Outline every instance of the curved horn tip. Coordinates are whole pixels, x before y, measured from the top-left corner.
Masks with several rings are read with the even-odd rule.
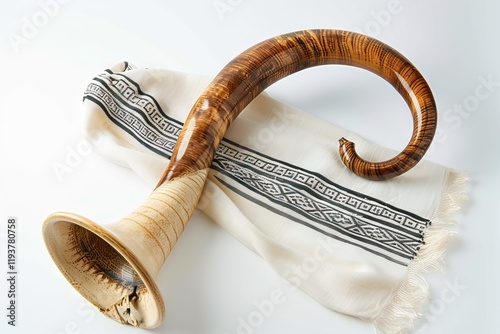
[[[348,142],[350,142],[345,138],[343,137],[338,140],[340,141],[338,141],[340,146],[342,146],[346,144]]]

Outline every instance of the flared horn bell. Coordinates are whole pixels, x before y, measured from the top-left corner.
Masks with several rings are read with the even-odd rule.
[[[76,290],[106,315],[121,323],[150,328],[158,326],[164,320],[165,308],[160,291],[155,280],[163,264],[188,222],[201,194],[208,170],[205,169],[165,182],[156,189],[141,206],[124,218],[112,224],[101,226],[81,216],[70,213],[55,213],[48,217],[44,225],[43,233],[48,250],[59,269]]]
[[[164,318],[165,308],[155,279],[162,265],[182,232],[198,202],[215,152],[229,125],[252,100],[271,84],[291,74],[309,67],[328,64],[340,64],[361,67],[377,74],[393,85],[408,104],[413,117],[413,132],[409,142],[402,152],[387,161],[371,162],[364,160],[357,155],[353,143],[343,138],[339,141],[341,159],[348,169],[362,177],[373,180],[384,180],[406,173],[423,157],[435,134],[437,117],[435,103],[430,89],[418,70],[402,55],[382,42],[360,34],[337,30],[305,30],[275,37],[258,44],[239,55],[222,69],[194,104],[180,134],[168,166],[156,189],[142,206],[118,222],[102,227],[78,215],[67,213],[57,213],[48,217],[42,230],[48,250],[61,272],[78,291],[106,315],[122,323],[149,328],[157,327]]]

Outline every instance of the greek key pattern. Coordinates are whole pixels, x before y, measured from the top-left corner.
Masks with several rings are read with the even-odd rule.
[[[288,184],[294,184],[301,185],[301,188],[307,187],[312,192],[314,197],[322,198],[330,203],[347,208],[349,211],[358,212],[364,216],[369,215],[375,217],[380,217],[389,223],[392,223],[402,227],[409,233],[416,232],[420,235],[428,225],[428,221],[417,216],[408,214],[396,208],[393,208],[382,202],[367,199],[365,195],[356,193],[347,189],[342,189],[340,186],[332,187],[332,182],[315,173],[276,161],[276,160],[255,152],[243,148],[236,144],[231,145],[229,141],[225,140],[225,145],[220,145],[217,151],[217,161],[224,159],[249,168],[253,167],[258,170],[264,173],[274,180],[279,180]]]
[[[324,234],[357,246],[401,265],[407,265],[414,258],[423,242],[423,234],[426,227],[430,224],[429,220],[389,205],[378,200],[342,187],[327,179],[321,175],[264,155],[224,138],[217,151],[211,167],[220,179],[233,190],[262,206],[270,208],[273,212],[283,215],[283,207],[293,213],[295,222],[311,227]],[[166,115],[155,99],[141,91],[137,84],[122,74],[113,74],[105,73],[94,79],[86,89],[84,97],[98,104],[112,121],[135,138],[140,143],[158,154],[170,158],[183,124]]]
[[[320,185],[320,191],[314,191],[320,182],[314,182],[310,185],[304,183],[301,177],[298,182],[294,177],[294,172],[290,173],[291,178],[281,178],[269,173],[249,167],[219,155],[212,165],[213,169],[226,176],[226,183],[237,183],[268,200],[279,207],[288,209],[308,222],[308,226],[320,226],[319,230],[326,234],[334,234],[343,240],[386,258],[394,262],[406,265],[414,258],[423,241],[423,236],[420,230],[426,222],[407,217],[403,214],[396,213],[394,209],[383,208],[381,203],[372,203],[368,200],[362,201],[344,190],[333,189],[334,185]],[[409,222],[415,225],[418,229],[410,226]]]
[[[142,93],[138,87],[131,83],[129,79],[118,74],[103,74],[92,81],[88,86],[84,94],[84,99],[89,99],[100,105],[110,119],[116,124],[133,136],[145,146],[162,155],[170,157],[182,127],[182,123],[177,123],[166,115],[153,97]]]

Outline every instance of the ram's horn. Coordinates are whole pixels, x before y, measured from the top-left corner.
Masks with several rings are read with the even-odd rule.
[[[193,106],[180,135],[170,162],[157,187],[143,205],[122,220],[104,227],[72,213],[56,213],[48,217],[43,228],[45,243],[56,264],[72,286],[106,315],[120,322],[147,328],[154,328],[164,320],[165,307],[155,279],[164,262],[187,224],[201,194],[215,151],[232,120],[264,89],[285,76],[309,67],[327,64],[340,64],[356,66],[372,71],[391,83],[407,102],[413,116],[413,134],[406,148],[394,158],[383,162],[368,162],[358,157],[351,142],[340,139],[341,157],[347,167],[360,176],[375,180],[381,180],[399,175],[409,170],[421,159],[431,142],[436,128],[436,107],[431,91],[419,72],[406,58],[390,47],[374,39],[356,33],[334,30],[308,30],[279,36],[263,42],[247,50],[230,62],[215,78]]]

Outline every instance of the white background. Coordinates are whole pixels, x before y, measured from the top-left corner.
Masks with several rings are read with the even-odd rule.
[[[89,2],[78,0],[56,2],[48,16],[41,4],[49,1],[2,1],[0,8],[0,110],[1,158],[0,267],[6,271],[6,218],[16,215],[19,225],[18,327],[12,328],[6,324],[7,283],[2,277],[0,285],[1,333],[145,333],[145,330],[121,326],[94,311],[64,279],[50,259],[42,241],[41,224],[47,215],[55,211],[77,212],[99,222],[109,223],[123,216],[145,199],[151,189],[130,171],[107,162],[95,153],[87,154],[71,171],[58,178],[53,168],[55,162],[64,164],[69,152],[82,143],[81,124],[81,95],[91,78],[116,62],[128,60],[140,67],[166,68],[214,75],[234,56],[254,44],[275,35],[307,28],[332,28],[352,30],[371,35],[398,49],[418,67],[430,84],[439,107],[439,132],[427,159],[467,172],[471,179],[468,203],[458,217],[457,234],[449,245],[444,273],[428,274],[431,294],[431,306],[423,324],[412,331],[416,333],[498,333],[500,329],[499,290],[499,147],[499,115],[500,87],[498,2],[457,0],[271,1],[258,0],[124,1]],[[166,322],[153,332],[170,333],[237,333],[238,317],[245,319],[255,308],[254,302],[267,299],[275,288],[285,291],[286,300],[256,329],[255,333],[372,333],[371,325],[328,310],[303,293],[291,290],[262,260],[201,214],[196,214],[157,278],[167,305]],[[406,143],[411,130],[411,119],[405,105],[389,85],[370,73],[350,68],[322,67],[291,76],[268,90],[275,97],[363,135],[380,144],[400,150]],[[484,79],[495,82],[488,97]],[[454,295],[447,290],[449,283],[460,287]],[[224,12],[215,8],[226,3]],[[463,106],[462,114],[457,113],[457,106]]]

